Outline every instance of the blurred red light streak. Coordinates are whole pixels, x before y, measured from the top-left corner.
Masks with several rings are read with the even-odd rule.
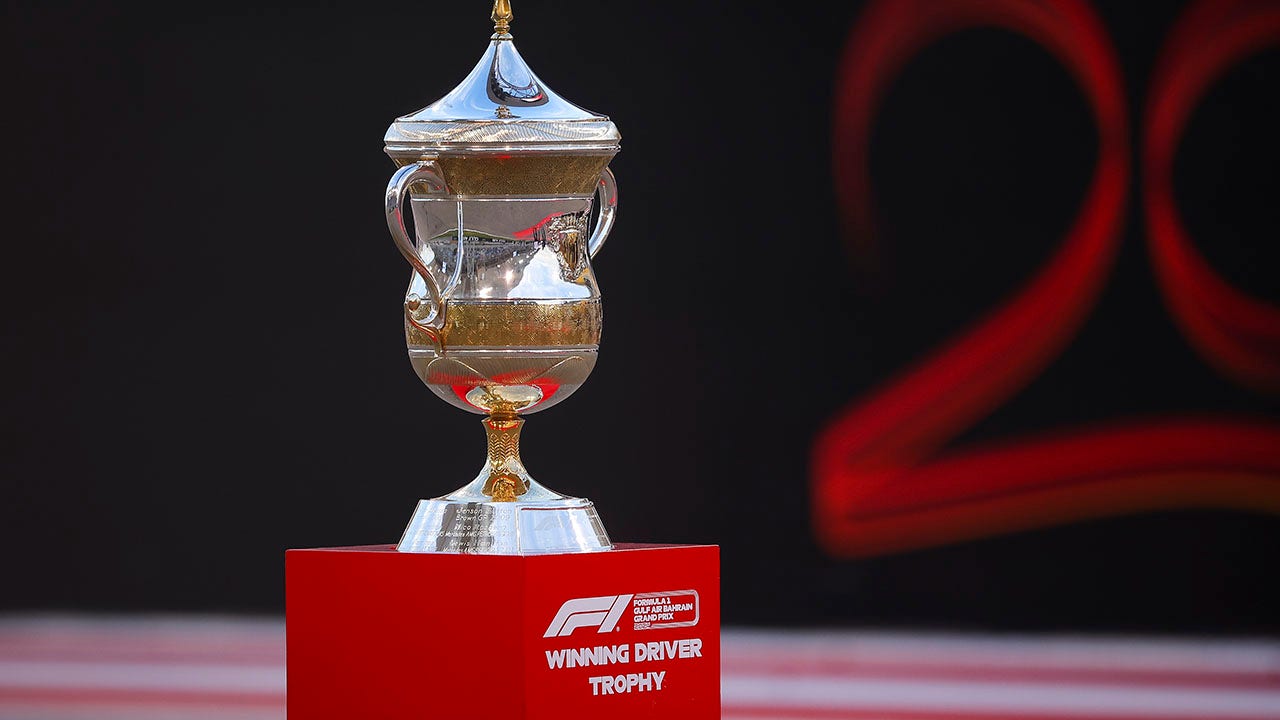
[[[857,556],[890,552],[1104,515],[1170,507],[1213,506],[1280,511],[1280,426],[1239,419],[1187,418],[1093,429],[965,451],[934,459],[948,440],[999,406],[1042,372],[1072,339],[1098,299],[1120,240],[1129,178],[1128,128],[1120,69],[1104,27],[1088,5],[1078,0],[958,0],[946,3],[884,0],[870,4],[857,22],[843,58],[836,105],[835,178],[855,252],[867,252],[876,233],[866,148],[877,105],[895,74],[914,53],[941,36],[971,27],[995,26],[1028,36],[1060,59],[1084,89],[1099,130],[1100,156],[1080,213],[1053,257],[1022,290],[972,328],[872,395],[849,406],[816,438],[812,460],[814,528],[821,546],[833,556]],[[1254,314],[1239,320],[1270,328]],[[1236,320],[1236,307],[1214,308]]]
[[[1237,61],[1270,45],[1280,43],[1280,3],[1243,0],[1198,3],[1185,14],[1170,33],[1157,66],[1148,100],[1143,148],[1143,199],[1148,228],[1148,247],[1168,307],[1190,342],[1210,361],[1228,375],[1245,384],[1270,392],[1280,391],[1280,309],[1242,293],[1222,279],[1199,254],[1179,218],[1173,199],[1172,170],[1177,146],[1192,110],[1207,88]]]

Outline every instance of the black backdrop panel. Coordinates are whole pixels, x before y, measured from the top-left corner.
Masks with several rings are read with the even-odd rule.
[[[529,420],[524,460],[543,483],[594,500],[615,540],[722,543],[726,622],[1171,631],[1280,631],[1280,593],[1272,582],[1280,540],[1280,517],[1206,508],[1110,517],[853,560],[823,553],[811,532],[811,443],[833,415],[983,316],[1045,263],[1077,212],[1099,147],[1092,117],[1071,75],[1030,39],[978,27],[941,38],[908,61],[884,97],[871,137],[871,171],[885,242],[870,274],[842,238],[831,170],[836,65],[861,4],[523,2],[516,3],[513,31],[526,59],[558,93],[615,119],[625,140],[615,163],[622,199],[616,231],[595,263],[608,317],[599,366],[573,400]],[[399,310],[408,271],[387,235],[379,203],[393,164],[380,151],[388,122],[444,94],[470,70],[488,38],[487,3],[477,0],[315,7],[274,3],[119,7],[90,3],[9,3],[6,13],[8,175],[3,358],[6,382],[0,535],[9,561],[0,608],[280,611],[285,547],[394,542],[418,498],[446,492],[475,476],[484,443],[479,422],[432,397],[405,360]],[[1215,412],[1275,421],[1276,399],[1220,376],[1188,345],[1163,306],[1146,251],[1135,178],[1116,267],[1082,332],[1033,382],[955,441],[975,444],[1128,418]],[[1212,87],[1193,116],[1179,153],[1174,184],[1186,223],[1212,265],[1235,286],[1275,302],[1280,51],[1251,55]],[[1121,60],[1131,117],[1140,117],[1153,62],[1182,5],[1103,4],[1097,9]]]

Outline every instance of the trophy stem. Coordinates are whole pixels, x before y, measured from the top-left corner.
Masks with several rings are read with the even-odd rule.
[[[595,509],[589,500],[561,495],[542,486],[530,477],[521,460],[519,450],[520,431],[525,421],[511,408],[494,409],[482,421],[488,440],[487,462],[474,480],[450,495],[420,501],[397,548],[400,552],[421,553],[441,552],[507,555],[609,551],[612,545]]]
[[[495,411],[481,421],[486,431],[488,448],[486,469],[488,474],[481,492],[495,502],[514,502],[529,489],[528,473],[521,461],[519,450],[520,431],[525,421],[511,412]]]

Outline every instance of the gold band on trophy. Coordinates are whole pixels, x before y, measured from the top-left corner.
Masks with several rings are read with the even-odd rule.
[[[599,344],[602,330],[602,311],[599,298],[579,301],[539,302],[446,303],[443,326],[440,331],[441,344],[446,348],[459,347],[535,347],[593,346]],[[406,320],[406,337],[410,345],[433,345],[432,340]]]
[[[612,154],[518,154],[496,155],[475,154],[466,156],[441,155],[434,159],[451,193],[467,196],[528,195],[558,195],[581,196],[593,193],[602,171],[609,164]],[[394,160],[401,168],[422,158],[402,157]]]

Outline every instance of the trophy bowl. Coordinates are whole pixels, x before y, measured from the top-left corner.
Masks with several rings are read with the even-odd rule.
[[[613,227],[618,191],[608,164],[619,148],[620,135],[609,118],[582,109],[557,96],[531,71],[514,46],[509,28],[512,17],[509,2],[497,1],[492,16],[496,27],[481,61],[458,87],[431,106],[397,119],[386,132],[386,151],[399,167],[387,186],[386,213],[390,234],[413,269],[404,304],[405,334],[413,370],[434,394],[455,407],[482,415],[488,442],[487,458],[477,478],[450,494],[420,502],[397,548],[403,552],[518,554],[600,551],[612,546],[591,502],[553,492],[534,480],[520,461],[519,439],[524,417],[564,401],[587,379],[595,365],[602,330],[601,298],[590,263]],[[406,201],[413,220],[413,233],[405,225]]]

